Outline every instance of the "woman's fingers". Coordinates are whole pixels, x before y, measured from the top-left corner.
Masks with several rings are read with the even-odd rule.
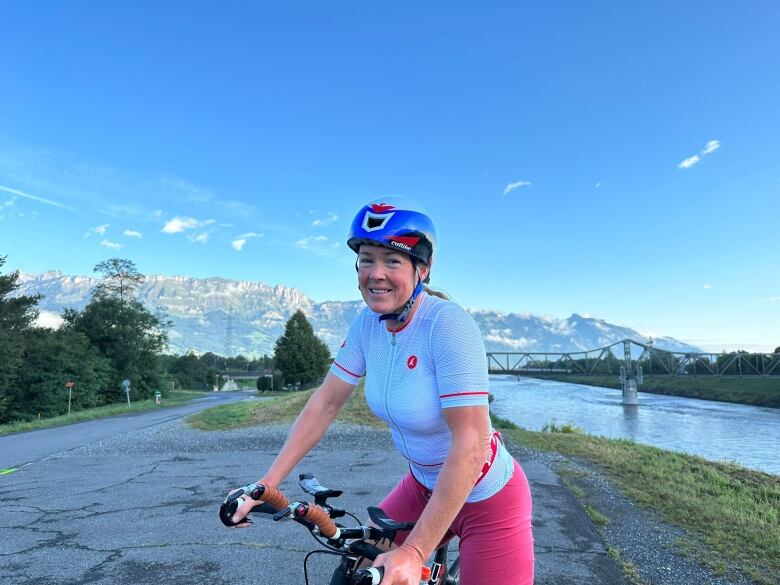
[[[254,506],[261,502],[253,500],[247,497],[243,504],[238,507],[232,518],[233,522],[236,523],[242,522],[246,525],[241,527],[247,527],[251,522],[246,518],[249,513]]]

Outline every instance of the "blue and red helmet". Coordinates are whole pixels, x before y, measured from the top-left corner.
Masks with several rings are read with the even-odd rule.
[[[388,197],[370,202],[359,211],[352,222],[347,243],[350,248],[357,253],[361,244],[377,245],[403,252],[429,265],[432,259],[437,243],[436,231],[432,221],[420,205],[403,197]]]

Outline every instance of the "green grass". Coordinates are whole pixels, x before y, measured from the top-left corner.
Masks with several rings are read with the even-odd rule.
[[[590,517],[594,524],[600,525],[602,526],[607,525],[611,522],[608,517],[596,509],[593,505],[589,504],[585,504],[584,509],[587,515]]]
[[[204,396],[204,392],[200,391],[179,390],[169,392],[158,406],[153,399],[132,402],[129,408],[125,402],[77,411],[73,411],[70,415],[64,415],[36,420],[15,422],[0,425],[0,435],[66,425],[84,421],[114,416],[129,413],[176,406],[183,404],[197,398]]]
[[[655,376],[645,375],[643,382],[639,387],[639,391],[659,394],[681,396],[702,399],[780,408],[780,376],[761,378],[670,376]],[[549,375],[533,377],[587,385],[620,389],[621,385],[617,375]]]
[[[693,555],[688,542],[688,553],[709,565],[716,572],[723,575],[739,571],[760,583],[778,585],[780,572],[780,477],[728,464],[707,461],[698,457],[671,452],[623,440],[615,440],[576,433],[532,432],[516,428],[501,429],[509,441],[534,449],[554,451],[584,459],[597,465],[627,497],[640,504],[658,511],[664,520],[688,530],[702,546]]]
[[[187,420],[192,426],[201,430],[225,430],[253,426],[293,422],[303,408],[315,389],[296,392],[284,392],[269,400],[249,401],[211,408],[191,416]],[[337,420],[347,423],[366,424],[373,426],[385,425],[372,414],[365,404],[362,380],[342,410]],[[258,396],[266,396],[272,393],[258,393]]]

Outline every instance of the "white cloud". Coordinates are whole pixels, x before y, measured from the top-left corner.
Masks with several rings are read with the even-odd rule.
[[[694,155],[687,158],[678,164],[678,168],[685,169],[689,168],[700,162],[701,158],[699,155]]]
[[[189,240],[195,243],[205,244],[209,241],[210,234],[206,232],[202,232],[198,234],[191,234],[187,236]]]
[[[709,140],[706,144],[704,148],[699,154],[691,156],[687,158],[678,164],[678,168],[687,169],[693,166],[701,161],[703,157],[708,155],[720,148],[721,145],[719,140]]]
[[[713,288],[713,285],[708,283],[705,283],[703,286],[703,288],[708,290]]]
[[[594,188],[598,189],[602,186],[602,182],[597,182],[594,186]]]
[[[17,198],[18,197],[12,197],[11,199],[1,202],[0,203],[0,210],[6,208],[6,207],[10,207],[14,205]]]
[[[707,143],[704,149],[701,153],[703,155],[707,155],[711,153],[720,148],[720,140],[711,140],[707,142]]]
[[[180,233],[189,229],[194,229],[200,226],[200,223],[197,219],[189,217],[180,217],[178,216],[166,222],[166,223],[162,229],[162,232],[170,234]]]
[[[256,238],[260,238],[265,235],[261,233],[250,232],[246,232],[248,233],[241,234],[234,240],[232,242],[232,247],[237,251],[241,251],[246,243],[248,239]]]
[[[92,235],[105,235],[106,231],[110,224],[104,224],[91,228],[86,234],[85,232],[84,238],[90,237]]]
[[[506,187],[503,193],[504,196],[513,191],[520,188],[525,187],[532,187],[532,183],[529,181],[521,180],[511,183],[509,183]]]
[[[126,237],[132,237],[140,239],[144,236],[143,235],[142,233],[136,230],[125,229],[123,233]]]
[[[55,201],[33,195],[8,187],[0,185],[0,191],[2,191],[25,198],[41,203],[70,211],[76,211],[71,208]]]
[[[760,299],[756,299],[756,302],[761,303],[780,303],[780,296],[776,297],[773,297]]]
[[[325,236],[319,235],[321,236],[312,236],[298,240],[295,244],[297,248],[302,249],[311,249],[312,244],[320,244],[327,241],[329,239]]]
[[[107,239],[105,239],[101,241],[99,245],[102,247],[111,249],[118,250],[122,248],[122,245],[118,243],[113,242]]]
[[[314,220],[312,224],[313,227],[319,227],[326,226],[338,221],[339,217],[336,213],[332,212],[328,212],[324,218]]]

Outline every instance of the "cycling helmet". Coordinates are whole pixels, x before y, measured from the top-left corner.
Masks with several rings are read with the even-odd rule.
[[[359,211],[352,222],[347,243],[350,248],[357,253],[361,244],[379,245],[403,252],[429,265],[436,246],[436,233],[433,223],[428,215],[417,203],[402,197],[389,197],[370,202]]]
[[[352,250],[357,253],[361,244],[381,246],[408,254],[411,258],[418,278],[418,282],[410,298],[399,313],[380,315],[379,320],[393,319],[403,322],[418,296],[422,292],[424,283],[421,278],[417,266],[418,260],[430,266],[437,243],[436,232],[432,221],[420,205],[403,197],[388,197],[370,202],[359,211],[352,222],[347,243]]]

